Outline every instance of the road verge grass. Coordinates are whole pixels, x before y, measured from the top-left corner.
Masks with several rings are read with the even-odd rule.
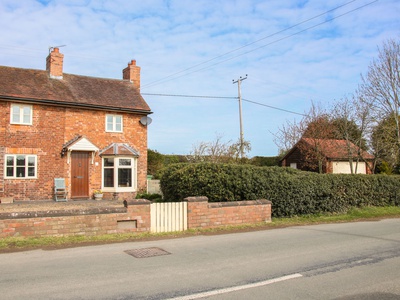
[[[27,238],[19,237],[10,237],[0,239],[0,252],[9,252],[30,250],[37,249],[44,249],[48,250],[61,248],[82,246],[102,244],[150,240],[175,238],[198,235],[224,234],[257,230],[262,230],[295,226],[318,224],[351,222],[360,221],[377,220],[389,218],[400,218],[400,207],[396,206],[390,207],[375,207],[353,208],[345,214],[327,214],[300,216],[288,218],[273,218],[271,223],[248,224],[233,226],[227,226],[210,229],[191,229],[184,232],[162,233],[137,233],[115,234],[92,236],[84,236],[84,235],[60,237],[31,237]]]

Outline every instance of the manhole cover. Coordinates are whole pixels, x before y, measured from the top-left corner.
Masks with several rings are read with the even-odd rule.
[[[152,247],[150,248],[135,249],[123,251],[126,253],[137,258],[142,258],[158,256],[165,255],[167,255],[172,254],[160,248],[156,247]]]

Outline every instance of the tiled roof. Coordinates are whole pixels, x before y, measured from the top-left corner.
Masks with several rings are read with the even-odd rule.
[[[71,145],[72,145],[83,137],[82,135],[76,135],[74,138],[66,142],[63,146],[63,148],[67,148]]]
[[[77,144],[81,149],[79,150],[84,150],[88,149],[90,151],[98,151],[98,149],[96,150],[94,150],[98,147],[96,146],[84,136],[82,135],[77,135],[72,139],[67,142],[63,145],[63,151],[67,151],[67,150],[76,146]],[[84,148],[84,149],[81,148],[85,147]]]
[[[103,149],[99,152],[99,155],[130,155],[139,156],[139,152],[129,145],[124,143],[113,143]]]
[[[347,142],[346,140],[328,139],[320,139],[306,138],[302,138],[300,142],[303,141],[312,147],[316,145],[321,148],[321,152],[329,159],[348,159],[349,157]],[[359,147],[358,147],[352,143],[350,145],[354,158],[358,157],[358,151]],[[364,150],[360,150],[361,152],[361,156],[365,159],[372,159],[375,157]]]
[[[142,112],[146,114],[151,112],[149,107],[139,92],[130,81],[126,80],[108,79],[76,75],[68,74],[64,73],[62,79],[49,78],[48,71],[0,66],[0,98],[7,99],[14,99],[27,100],[41,102],[47,102],[60,105],[77,106],[117,109],[127,111]]]

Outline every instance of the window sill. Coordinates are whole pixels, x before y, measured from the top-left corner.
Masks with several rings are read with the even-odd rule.
[[[110,189],[108,188],[104,188],[102,189],[104,193],[115,193],[130,192],[134,192],[138,191],[136,189],[131,187],[129,188],[124,188],[118,187],[120,188],[114,188]]]

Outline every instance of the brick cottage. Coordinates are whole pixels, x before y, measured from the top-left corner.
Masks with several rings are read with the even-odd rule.
[[[136,61],[132,60],[124,70],[122,80],[98,78],[63,73],[63,55],[58,48],[53,48],[47,57],[46,70],[37,70],[0,66],[0,198],[3,202],[31,200],[48,200],[54,197],[54,178],[64,178],[69,199],[91,199],[94,190],[103,189],[105,199],[117,198],[130,200],[135,197],[137,191],[146,189],[147,155],[147,126],[150,109],[140,93],[140,67],[136,66]]]

